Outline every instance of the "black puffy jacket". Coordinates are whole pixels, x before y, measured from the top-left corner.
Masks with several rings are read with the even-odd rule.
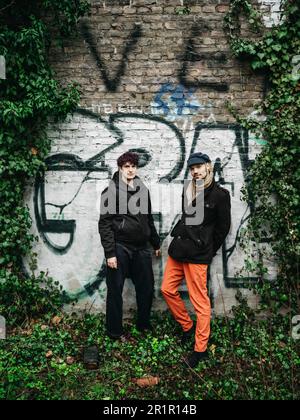
[[[219,186],[213,179],[212,184],[204,190],[204,217],[202,223],[197,225],[188,225],[186,220],[189,215],[185,212],[184,205],[182,207],[182,217],[171,232],[171,236],[174,237],[169,247],[168,253],[174,259],[181,262],[200,264],[210,264],[217,251],[223,243],[230,229],[231,221],[231,204],[229,191]],[[195,206],[195,199],[192,204]]]
[[[98,228],[100,235],[106,258],[111,258],[116,256],[115,246],[117,242],[129,247],[142,249],[148,246],[149,242],[155,250],[160,248],[160,240],[155,227],[152,214],[150,195],[148,190],[137,176],[134,180],[133,188],[129,187],[125,182],[119,179],[119,172],[116,172],[113,177],[108,188],[103,191],[101,197],[101,208]],[[145,209],[147,207],[147,212],[140,212],[133,215],[128,207],[129,200],[139,193],[141,188],[145,189],[143,197],[146,197]],[[108,204],[108,192],[116,204],[116,210],[115,214],[109,214],[105,209]],[[124,203],[126,210],[120,205],[124,196],[127,203]]]

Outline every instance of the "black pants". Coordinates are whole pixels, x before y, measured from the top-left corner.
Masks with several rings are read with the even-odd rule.
[[[118,263],[118,269],[107,268],[107,290],[106,313],[106,326],[108,335],[115,337],[123,335],[123,300],[122,296],[124,284],[126,278],[131,278],[135,287],[137,303],[137,328],[142,329],[150,327],[150,314],[154,292],[154,278],[152,266],[152,253],[150,249],[132,250],[117,243],[116,248],[116,255]]]

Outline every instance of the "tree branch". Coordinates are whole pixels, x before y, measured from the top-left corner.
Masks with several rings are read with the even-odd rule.
[[[12,0],[11,3],[4,7],[5,8],[0,9],[0,13],[12,6],[15,2],[15,0]]]

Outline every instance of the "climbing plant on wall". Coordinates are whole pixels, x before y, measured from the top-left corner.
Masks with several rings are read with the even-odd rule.
[[[6,79],[0,79],[0,243],[0,313],[7,316],[9,322],[22,308],[21,313],[40,311],[47,306],[49,290],[59,302],[60,295],[54,284],[42,272],[38,279],[25,277],[22,273],[22,256],[30,254],[34,238],[29,232],[31,221],[28,208],[24,204],[23,198],[26,181],[34,177],[45,168],[44,160],[51,148],[46,133],[47,122],[50,117],[60,121],[76,108],[79,100],[79,89],[74,83],[63,88],[55,79],[48,61],[48,54],[52,37],[60,43],[75,30],[78,19],[90,10],[87,1],[67,0],[42,0],[31,2],[20,0],[0,2],[0,55],[4,57],[6,64]],[[39,282],[48,283],[48,291],[40,289]]]
[[[258,286],[263,302],[269,308],[278,309],[285,305],[299,314],[299,257],[300,215],[299,211],[300,199],[299,187],[300,183],[299,157],[300,124],[299,120],[300,102],[300,0],[286,0],[282,2],[280,23],[269,30],[263,29],[261,15],[247,0],[231,0],[230,9],[225,19],[225,27],[233,53],[236,57],[249,60],[252,70],[262,71],[266,74],[268,85],[267,95],[257,110],[262,118],[251,119],[239,116],[237,112],[233,110],[238,121],[248,129],[265,140],[265,144],[249,171],[249,178],[243,192],[245,198],[252,206],[252,214],[241,241],[242,246],[249,250],[251,241],[256,246],[259,258],[257,263],[250,253],[245,266],[250,271],[256,270],[262,280]],[[278,269],[276,282],[264,281],[267,271],[264,261],[269,255],[276,259]],[[241,16],[245,17],[253,31],[253,39],[242,39],[241,34]],[[262,244],[269,241],[271,252],[267,251]]]

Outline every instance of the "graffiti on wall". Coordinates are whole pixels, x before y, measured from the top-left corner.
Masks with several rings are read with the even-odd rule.
[[[116,92],[121,82],[121,78],[124,76],[129,53],[134,49],[138,41],[142,34],[141,25],[135,24],[130,34],[122,53],[122,58],[115,75],[113,78],[109,76],[109,72],[103,60],[101,55],[101,51],[97,48],[97,44],[92,33],[87,25],[83,23],[81,27],[81,31],[84,38],[86,42],[90,52],[93,57],[101,75],[103,82],[109,92]]]
[[[182,85],[175,85],[171,83],[166,83],[161,86],[158,93],[155,96],[153,101],[151,104],[152,110],[152,114],[157,115],[163,115],[167,120],[172,121],[176,120],[179,117],[185,117],[188,115],[196,115],[200,111],[209,108],[213,105],[204,105],[200,104],[194,94],[196,90],[195,88],[187,88]]]
[[[161,132],[165,133],[165,137],[169,147],[173,145],[173,149],[177,149],[176,158],[160,172],[156,170],[159,175],[157,182],[170,182],[177,177],[183,168],[186,153],[184,137],[176,126],[156,116],[142,116],[138,114],[115,114],[110,116],[109,122],[104,121],[101,117],[89,111],[81,109],[76,113],[88,123],[95,122],[99,130],[97,140],[97,145],[104,145],[103,134],[111,139],[111,144],[90,158],[85,160],[79,156],[69,152],[53,154],[46,159],[48,171],[51,175],[51,180],[46,182],[46,174],[38,177],[35,182],[34,197],[34,213],[38,231],[45,245],[60,261],[72,251],[72,246],[76,247],[76,233],[77,225],[75,219],[66,220],[64,216],[68,210],[80,196],[84,185],[90,181],[97,181],[96,174],[102,174],[105,182],[112,176],[112,167],[107,163],[113,160],[112,156],[118,155],[128,149],[139,153],[141,164],[141,169],[151,168],[152,173],[163,156],[163,145],[160,140],[164,137],[157,131],[157,127],[161,127]],[[48,184],[53,182],[53,173],[79,173],[83,174],[80,182],[67,201],[60,204],[46,198],[50,188]],[[135,124],[138,132],[144,136],[144,122],[150,124],[150,129],[155,127],[156,138],[144,138],[143,147],[135,147],[138,141],[132,141],[130,134],[123,131],[119,128],[120,121],[130,121],[130,124]],[[92,284],[86,284],[84,288],[89,294],[96,289],[103,279],[105,267],[102,267],[94,279]],[[159,226],[160,235],[163,240],[169,233],[162,230],[162,215],[158,213],[153,215]],[[52,194],[57,200],[57,185],[53,184]],[[152,144],[154,140],[158,147],[154,153]],[[61,236],[67,238],[63,245],[61,242]],[[57,209],[55,213],[48,210],[52,208]],[[57,211],[60,216],[53,218]],[[77,293],[82,294],[82,289]],[[62,182],[60,176],[58,182]],[[49,213],[53,217],[48,217]],[[91,227],[96,229],[95,225]]]
[[[185,138],[176,126],[160,117],[135,114],[112,114],[107,121],[90,111],[79,109],[75,115],[80,126],[97,128],[98,135],[92,138],[96,148],[101,145],[104,149],[87,159],[69,151],[50,155],[46,161],[48,172],[36,179],[34,191],[34,217],[38,232],[43,242],[41,253],[45,255],[46,262],[50,258],[57,271],[56,278],[66,270],[67,260],[71,261],[71,272],[80,278],[81,274],[76,269],[77,264],[84,273],[75,292],[72,286],[72,295],[79,297],[88,295],[93,296],[105,278],[105,262],[97,231],[97,218],[99,214],[97,199],[111,177],[115,166],[116,157],[126,150],[133,150],[140,154],[142,162],[140,170],[141,176],[147,180],[155,178],[157,184],[163,183],[167,193],[168,186],[175,182],[181,184],[188,175],[185,163],[189,154],[197,150],[204,150],[209,153],[214,163],[215,180],[230,191],[232,198],[232,212],[233,216],[231,232],[222,248],[220,256],[224,283],[225,288],[245,287],[257,278],[240,278],[235,276],[235,270],[241,265],[241,255],[237,247],[240,230],[249,216],[250,208],[240,201],[240,190],[245,180],[247,170],[251,162],[249,155],[249,142],[248,133],[238,125],[230,124],[197,124],[192,138],[191,149],[187,150]],[[169,234],[177,218],[170,219],[170,215],[156,209],[156,203],[153,202],[154,216],[163,245],[167,247],[169,239]],[[155,267],[157,279],[162,278],[164,261],[160,261],[159,267]],[[98,184],[99,188],[95,191],[85,190],[85,186]],[[68,182],[64,182],[64,177],[70,175]],[[95,261],[96,252],[101,256]],[[90,221],[85,219],[94,213]],[[79,173],[80,181],[75,180]],[[77,137],[81,132],[75,130]],[[64,128],[68,131],[68,122]],[[173,157],[166,160],[166,156]]]
[[[210,82],[205,80],[201,80],[193,78],[189,78],[189,69],[192,68],[195,63],[198,64],[204,61],[209,63],[213,62],[221,67],[227,60],[226,54],[219,52],[212,53],[202,52],[198,52],[196,45],[196,40],[198,40],[200,35],[201,35],[202,29],[198,24],[194,24],[191,29],[191,34],[186,44],[185,51],[182,61],[182,65],[178,75],[179,82],[186,88],[192,88],[197,89],[204,88],[213,90],[219,92],[227,92],[229,89],[228,83],[217,81],[219,82]]]
[[[196,78],[192,76],[194,66],[204,62],[210,67],[226,65],[227,55],[219,52],[198,52],[202,30],[210,29],[202,22],[193,25],[185,45],[177,75],[178,84],[163,80],[150,105],[151,113],[122,112],[105,115],[85,109],[80,109],[64,124],[53,125],[51,136],[53,147],[50,156],[46,159],[47,171],[37,177],[29,200],[36,231],[40,239],[37,246],[38,269],[46,271],[50,268],[52,276],[61,282],[71,297],[96,299],[104,282],[106,271],[106,265],[97,229],[100,207],[100,195],[116,168],[116,158],[127,150],[136,151],[140,156],[140,175],[145,180],[161,186],[165,198],[172,183],[181,186],[188,175],[186,164],[189,154],[198,150],[203,150],[210,155],[214,165],[214,172],[217,182],[229,190],[232,198],[232,227],[226,241],[213,262],[210,272],[211,296],[213,301],[221,274],[222,288],[229,289],[248,287],[250,282],[256,282],[258,278],[237,276],[236,272],[242,267],[243,259],[239,244],[239,236],[253,209],[240,200],[240,191],[247,178],[247,171],[255,158],[250,149],[249,133],[236,124],[221,124],[214,120],[210,123],[200,121],[199,112],[213,107],[211,103],[201,104],[195,94],[200,89],[209,89],[221,95],[230,88],[226,80],[209,81],[199,73]],[[143,34],[141,25],[135,24],[124,44],[120,62],[113,77],[102,57],[101,50],[89,25],[84,23],[81,27],[82,36],[99,72],[104,85],[108,92],[116,93],[126,72],[129,55],[134,52]],[[177,207],[177,214],[171,216],[153,200],[154,218],[162,241],[165,258],[170,238],[169,234],[177,220],[181,209]],[[166,259],[154,263],[157,292],[159,288]],[[186,133],[176,125],[178,118],[188,120],[193,115],[193,128]],[[177,205],[181,206],[181,200],[177,200]]]
[[[189,72],[193,65],[201,63],[207,63],[208,67],[214,65],[220,67],[227,62],[228,58],[226,54],[218,51],[214,52],[199,52],[196,45],[201,41],[201,34],[203,30],[208,28],[203,28],[203,23],[194,23],[191,28],[189,37],[184,48],[181,61],[181,65],[177,75],[178,79],[179,85],[187,89],[188,96],[193,90],[203,88],[215,91],[220,93],[229,91],[229,86],[227,82],[221,81],[214,82],[189,76]],[[116,92],[121,83],[121,79],[125,75],[129,54],[133,53],[143,35],[141,24],[136,23],[132,29],[127,40],[123,48],[122,57],[117,69],[114,77],[109,77],[109,71],[102,58],[101,49],[97,44],[96,39],[90,28],[86,23],[82,23],[81,28],[81,33],[88,49],[93,58],[106,89],[110,92]],[[179,102],[176,100],[179,106],[179,113],[185,105],[185,102]],[[176,91],[174,96],[176,99]]]

